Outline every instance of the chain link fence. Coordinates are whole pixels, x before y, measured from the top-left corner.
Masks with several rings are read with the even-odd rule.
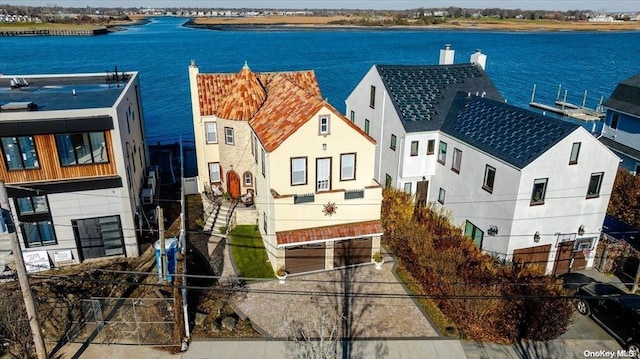
[[[173,337],[175,301],[171,298],[93,298],[80,300],[80,313],[79,318],[75,318],[66,334],[64,339],[68,342],[83,343],[87,342],[99,344],[125,344],[159,346],[171,346],[180,345]]]

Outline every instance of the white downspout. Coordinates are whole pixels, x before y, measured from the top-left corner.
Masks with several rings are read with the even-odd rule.
[[[400,160],[404,158],[404,150],[403,143],[404,145],[405,135],[400,138],[399,144],[398,159],[397,163],[396,182],[396,188],[400,189],[399,184],[400,175],[401,171],[401,163],[405,162]]]
[[[384,183],[381,176],[382,166],[382,147],[384,126],[386,97],[386,90],[384,90],[383,93],[382,105],[381,128],[378,143],[377,142],[379,155],[378,168],[378,176],[377,176],[380,183]]]

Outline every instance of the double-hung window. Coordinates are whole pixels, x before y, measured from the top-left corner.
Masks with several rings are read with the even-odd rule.
[[[215,162],[213,163],[209,163],[209,172],[210,182],[213,183],[217,183],[221,182],[221,173],[220,166],[219,162]]]
[[[303,185],[307,184],[307,157],[297,157],[295,158],[291,158],[290,163],[291,161],[291,185]]]
[[[330,119],[328,115],[323,115],[319,117],[319,134],[324,135],[328,135],[330,132],[330,122],[329,124]]]
[[[438,162],[444,165],[446,163],[447,143],[442,141],[440,141],[438,157]]]
[[[543,178],[541,179],[535,179],[533,187],[530,205],[539,205],[544,204],[545,197],[548,179],[549,178]]]
[[[249,172],[245,172],[243,176],[244,180],[244,185],[247,187],[249,187],[253,186],[253,178],[251,173]]]
[[[205,122],[206,143],[209,144],[214,144],[218,143],[217,134],[217,126],[216,122]]]
[[[62,166],[70,166],[87,164],[104,163],[108,162],[108,154],[104,132],[89,132],[87,133],[57,134],[55,137],[59,159]]]
[[[340,178],[342,181],[351,180],[355,180],[355,175],[356,153],[348,153],[346,154],[341,154],[341,165]]]
[[[482,188],[490,193],[494,192],[493,191],[495,178],[496,170],[495,168],[489,165],[486,165]]]
[[[225,144],[232,145],[234,145],[234,129],[230,127],[225,127]]]
[[[391,138],[390,148],[395,151],[397,142],[397,139],[395,135],[393,134],[392,133]]]
[[[21,137],[5,137],[1,139],[3,152],[7,166],[7,169],[12,170],[27,169],[38,168],[39,166],[36,149],[33,137],[29,136],[23,136]]]
[[[455,172],[455,173],[459,173],[460,171],[461,165],[462,151],[456,148],[454,148],[452,166],[451,170]]]
[[[588,186],[587,194],[586,198],[595,198],[599,197],[599,194],[604,174],[603,172],[598,172],[600,173],[592,173],[590,179]]]

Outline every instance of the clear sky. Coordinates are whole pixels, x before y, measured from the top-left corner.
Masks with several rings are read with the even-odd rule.
[[[275,8],[286,9],[323,8],[337,9],[341,8],[352,9],[406,9],[423,7],[427,8],[455,6],[465,8],[494,8],[536,10],[605,10],[609,12],[631,12],[640,11],[640,0],[602,0],[598,1],[586,0],[532,0],[528,1],[518,0],[381,0],[139,0],[135,1],[125,0],[0,0],[0,4],[37,6],[52,5],[67,7],[83,7],[87,6],[100,7],[189,7],[212,8]]]

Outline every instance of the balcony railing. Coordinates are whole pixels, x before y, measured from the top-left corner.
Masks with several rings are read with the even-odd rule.
[[[298,204],[305,203],[313,202],[315,201],[315,197],[314,193],[308,193],[306,194],[297,194],[293,196],[294,200],[294,204]]]
[[[351,199],[364,198],[364,189],[361,189],[357,190],[348,190],[344,192],[344,199],[346,200]]]

